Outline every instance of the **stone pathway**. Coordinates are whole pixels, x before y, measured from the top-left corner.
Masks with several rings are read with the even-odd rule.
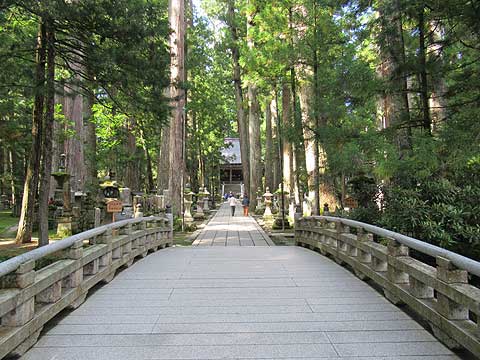
[[[274,243],[252,217],[243,217],[243,208],[239,205],[236,206],[235,216],[231,216],[231,210],[228,204],[224,203],[212,219],[202,231],[194,242],[192,246],[273,246]]]
[[[329,259],[305,248],[273,246],[224,246],[233,243],[256,244],[257,233],[262,234],[254,224],[253,219],[240,217],[228,218],[224,206],[203,233],[197,247],[164,249],[148,256],[122,272],[110,283],[98,289],[80,308],[57,320],[55,324],[22,359],[27,360],[81,360],[226,359],[345,359],[452,360],[458,358],[405,313],[390,303],[369,286]],[[254,232],[249,238],[245,238],[248,231]]]

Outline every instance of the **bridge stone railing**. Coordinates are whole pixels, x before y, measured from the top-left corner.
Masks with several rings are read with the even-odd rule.
[[[480,263],[476,261],[419,240],[377,227],[352,220],[325,216],[299,218],[295,228],[295,240],[297,245],[307,247],[332,258],[341,265],[348,265],[361,280],[369,279],[382,288],[386,298],[396,305],[406,305],[415,311],[419,316],[428,321],[436,337],[451,348],[464,347],[480,359],[480,289],[468,283],[469,274],[480,277]],[[410,248],[433,259],[429,264],[409,255]],[[431,266],[432,261],[437,266]]]
[[[108,283],[114,278],[117,268],[131,266],[135,258],[143,258],[150,252],[172,245],[172,222],[165,218],[149,217],[121,221],[90,230],[37,249],[0,263],[0,359],[9,354],[21,355],[35,344],[44,325],[62,310],[68,308],[74,309],[81,305],[85,299],[89,290],[98,283]],[[35,262],[47,256],[54,256],[54,263],[35,271]]]

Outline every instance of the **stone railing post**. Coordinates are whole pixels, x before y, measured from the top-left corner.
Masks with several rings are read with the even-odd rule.
[[[146,230],[147,228],[147,221],[143,220],[138,224],[138,230]]]
[[[19,266],[15,272],[2,277],[0,282],[1,288],[14,288],[23,289],[31,285],[35,282],[35,261],[27,261]],[[32,297],[24,300],[8,313],[3,316],[0,323],[4,326],[15,327],[24,325],[33,318],[34,314],[35,301],[34,297]]]
[[[345,242],[341,239],[341,235],[347,233],[349,233],[349,227],[344,225],[340,222],[336,222],[338,223],[335,223],[336,235],[334,239],[333,240],[333,244],[332,244],[336,251],[336,255],[334,255],[334,260],[340,265],[344,265],[344,263],[339,256],[339,253],[346,253],[347,251],[347,246]]]
[[[388,244],[388,259],[387,274],[389,281],[395,284],[409,284],[409,274],[397,269],[394,262],[395,258],[404,257],[409,256],[409,248],[394,239],[389,239]]]
[[[365,232],[363,228],[357,228],[357,241],[360,243],[364,243],[373,242],[373,234]],[[365,264],[369,264],[372,262],[372,258],[371,253],[360,248],[359,250],[358,257],[359,262]]]
[[[108,248],[106,253],[99,258],[99,266],[102,267],[106,267],[111,265],[112,263],[112,231],[110,230],[106,230],[106,231],[97,237],[97,244],[102,244],[107,245]]]
[[[122,236],[130,236],[132,233],[133,229],[131,224],[130,223],[120,228],[119,233]],[[122,249],[122,254],[125,255],[130,254],[132,251],[132,241],[127,241],[129,242],[126,242]],[[133,259],[131,261],[133,264]]]
[[[379,257],[374,254],[376,253],[373,253],[372,256],[372,261],[370,265],[373,270],[377,272],[387,272],[388,270],[388,264],[387,260]]]
[[[459,304],[453,300],[453,296],[446,291],[446,293],[437,292],[437,311],[449,320],[467,320],[469,315],[468,308]],[[439,256],[436,258],[437,266],[437,279],[448,284],[460,283],[464,284],[468,284],[468,275],[467,271],[458,269],[452,264],[450,260]]]
[[[465,306],[455,301],[453,295],[454,289],[447,286],[444,292],[437,291],[436,297],[437,295],[436,309],[440,314],[449,320],[469,320],[469,309]],[[447,284],[468,284],[468,272],[457,268],[453,265],[449,259],[438,256],[436,257],[437,269],[437,279]],[[447,330],[442,327],[432,323],[430,323],[434,335],[447,345],[450,349],[462,347],[461,345],[449,335]]]
[[[409,248],[394,239],[388,239],[387,252],[388,250],[387,271],[387,277],[390,283],[395,284],[409,284],[409,274],[402,271],[397,268],[395,263],[397,258],[409,256]],[[387,299],[394,304],[398,305],[403,303],[400,299],[387,288],[384,288],[384,294]]]
[[[79,268],[75,270],[66,277],[63,281],[63,287],[69,289],[79,287],[83,280],[83,267],[80,266]],[[83,240],[78,240],[70,247],[64,251],[64,257],[68,259],[75,260],[80,260],[83,255]]]
[[[339,223],[336,224],[336,228],[338,235],[337,245],[340,252],[347,253],[348,251],[348,247],[341,237],[342,234],[349,234],[350,232],[350,227],[339,222]]]

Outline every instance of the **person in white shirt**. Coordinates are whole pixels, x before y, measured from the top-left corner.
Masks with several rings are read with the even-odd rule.
[[[231,208],[231,216],[234,216],[235,212],[236,203],[236,199],[232,192],[231,191],[229,197],[228,202]]]

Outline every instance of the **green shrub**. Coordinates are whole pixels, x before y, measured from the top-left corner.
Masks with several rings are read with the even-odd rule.
[[[468,256],[476,259],[480,259],[480,215],[478,201],[480,197],[480,184],[473,182],[465,186],[458,186],[455,182],[444,179],[430,179],[418,184],[415,188],[407,189],[396,187],[389,188],[385,193],[385,206],[380,225],[387,228]]]

